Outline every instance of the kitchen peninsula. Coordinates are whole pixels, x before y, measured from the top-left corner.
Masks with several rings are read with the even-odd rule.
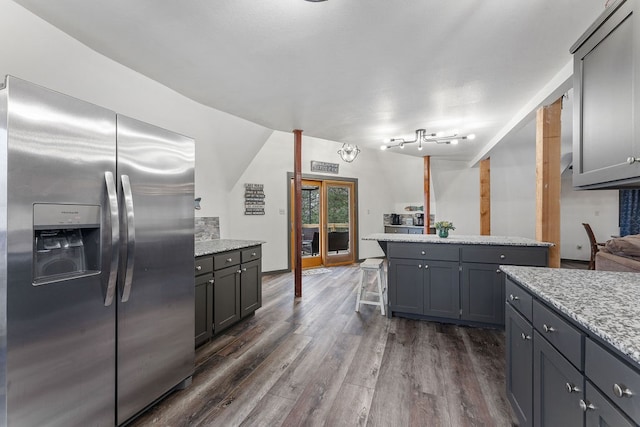
[[[262,290],[261,245],[265,242],[249,240],[215,239],[195,242],[195,346],[201,345],[212,337],[244,318],[254,313],[262,304]]]
[[[594,271],[503,266],[502,270],[507,274],[506,325],[507,372],[507,396],[522,426],[539,425],[588,425],[634,426],[640,423],[640,403],[637,398],[640,391],[640,321],[637,316],[640,303],[640,283],[638,273]]]
[[[504,323],[504,294],[505,281],[499,265],[548,266],[548,247],[553,244],[520,237],[486,236],[452,236],[443,239],[435,235],[423,235],[379,233],[367,236],[362,240],[377,240],[388,258],[388,316],[392,315],[460,324],[495,327],[502,327]]]

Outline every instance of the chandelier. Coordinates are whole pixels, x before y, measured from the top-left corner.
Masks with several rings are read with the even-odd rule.
[[[428,133],[423,129],[419,129],[415,131],[415,139],[406,141],[404,138],[393,138],[388,140],[385,144],[380,147],[383,150],[396,147],[403,149],[406,144],[418,143],[418,150],[422,150],[424,144],[430,143],[443,144],[450,144],[454,145],[458,144],[459,140],[474,140],[476,135],[472,134],[462,136],[455,131],[448,134],[440,132],[441,133]]]
[[[343,143],[342,147],[337,153],[339,154],[343,161],[350,163],[353,162],[361,150],[355,145]]]

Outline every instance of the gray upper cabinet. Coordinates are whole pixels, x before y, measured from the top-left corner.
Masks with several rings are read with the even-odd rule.
[[[640,69],[640,55],[636,53],[640,47],[640,39],[633,12],[635,0],[619,0],[607,9],[570,50],[574,55],[574,83],[573,186],[579,188],[620,188],[640,183],[640,130],[634,125],[640,117],[640,89],[640,73],[632,71]]]

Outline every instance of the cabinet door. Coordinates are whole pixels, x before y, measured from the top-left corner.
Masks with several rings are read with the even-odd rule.
[[[634,110],[637,106],[638,93],[633,93],[639,82],[634,69],[638,61],[636,36],[634,26],[633,2],[627,1],[618,8],[580,47],[574,54],[574,146],[573,151],[574,173],[573,177],[574,187],[586,186],[631,178],[640,176],[640,167],[639,163],[627,164],[627,158],[637,156],[637,132],[634,128],[635,119]]]
[[[591,383],[587,381],[584,404],[586,409],[586,427],[593,427],[612,426],[621,427],[630,427],[635,426],[621,411],[607,400]]]
[[[430,316],[458,319],[460,315],[459,267],[457,262],[426,260],[423,269],[425,278],[424,283],[424,309],[423,314]]]
[[[462,306],[462,318],[466,320],[493,324],[502,325],[504,321],[504,275],[499,269],[499,265],[491,264],[463,263],[462,266],[461,302]]]
[[[534,332],[534,422],[537,427],[551,426],[576,427],[584,425],[584,413],[580,407],[580,401],[583,397],[583,386],[584,380],[579,371],[575,368],[536,331]]]
[[[389,283],[388,296],[388,301],[391,311],[404,313],[423,314],[423,271],[424,261],[408,259],[404,259],[390,258],[388,274]]]
[[[240,319],[240,273],[239,266],[234,266],[219,270],[214,272],[213,296],[214,328],[214,333],[218,333],[234,323]]]
[[[533,403],[533,328],[525,319],[516,312],[514,308],[507,304],[506,309],[505,327],[506,339],[506,365],[507,371],[506,376],[507,396],[518,418],[521,427],[532,427]]]
[[[262,305],[261,270],[261,260],[255,260],[241,265],[240,299],[241,309],[241,318],[249,315]]]
[[[197,276],[195,280],[195,345],[197,346],[205,342],[211,337],[212,329],[212,301],[211,297],[212,287],[212,274],[205,274],[207,275]]]

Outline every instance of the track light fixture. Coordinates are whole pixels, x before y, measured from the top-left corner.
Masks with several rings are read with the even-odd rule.
[[[450,144],[454,145],[458,144],[459,140],[471,140],[475,139],[475,135],[471,134],[464,136],[459,135],[456,130],[449,134],[441,133],[428,133],[423,129],[419,129],[415,131],[416,135],[415,139],[407,141],[402,138],[392,138],[386,141],[381,147],[382,150],[397,147],[404,149],[404,144],[418,143],[418,150],[423,150],[423,143]]]

